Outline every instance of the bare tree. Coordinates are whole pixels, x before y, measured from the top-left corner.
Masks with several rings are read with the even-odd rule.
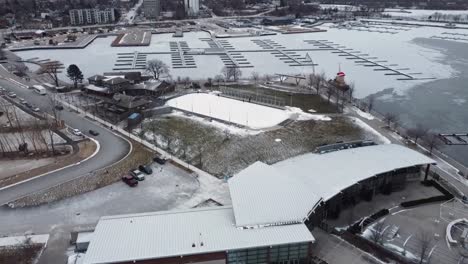
[[[389,113],[384,114],[384,119],[382,120],[386,123],[390,129],[392,124],[397,122],[398,120],[399,119],[397,114],[392,113],[388,112]]]
[[[330,100],[333,95],[335,92],[334,86],[330,85],[329,84],[326,88],[327,102],[330,103]]]
[[[51,106],[52,111],[55,121],[55,123],[57,126],[60,118],[60,113],[58,109],[57,108],[58,104],[59,106],[60,104],[58,101],[57,94],[51,94],[49,95],[49,99]]]
[[[153,79],[158,80],[160,79],[158,78],[164,77],[169,75],[169,67],[162,61],[157,59],[153,59],[148,61],[146,67],[146,72],[147,72],[152,75]]]
[[[434,240],[431,233],[427,231],[420,230],[417,235],[416,238],[418,243],[418,247],[420,251],[418,256],[419,260],[419,264],[425,263],[429,263],[431,250],[434,245]]]
[[[220,85],[220,84],[223,80],[223,76],[218,74],[218,75],[215,76],[214,79],[217,83],[218,89]]]
[[[2,60],[6,59],[6,55],[4,49],[2,48],[0,48],[0,60]]]
[[[183,78],[184,86],[185,88],[189,88],[190,80],[191,82],[190,77],[186,76],[188,77]]]
[[[436,148],[441,145],[441,142],[437,134],[432,132],[428,132],[423,138],[424,143],[426,144],[429,149],[430,155],[432,155],[433,149]]]
[[[373,110],[375,102],[375,97],[374,95],[370,95],[368,98],[367,103],[368,108],[368,112],[371,113],[372,109]]]
[[[241,76],[242,76],[242,72],[239,67],[235,66],[226,66],[222,68],[222,73],[224,76],[226,81],[233,79],[236,83]]]
[[[251,73],[251,77],[254,82],[254,83],[256,86],[258,82],[260,78],[260,77],[259,73],[254,71],[254,72]]]
[[[61,65],[60,63],[56,61],[51,61],[53,62],[44,63],[42,66],[40,71],[43,73],[46,73],[54,82],[57,87],[59,86],[59,81],[58,74],[61,67]]]
[[[384,241],[386,228],[386,224],[385,219],[384,219],[377,222],[369,228],[370,232],[370,237],[369,237],[371,241],[377,244],[382,244],[386,241]]]
[[[316,83],[316,75],[312,74],[310,74],[307,77],[307,81],[309,86],[311,87],[309,88],[314,88]],[[317,92],[318,94],[318,91],[316,88]]]
[[[353,99],[355,90],[355,86],[354,82],[350,82],[348,91],[349,99],[350,102],[353,102]]]
[[[266,75],[265,73],[264,78],[266,82],[271,82],[272,78],[271,75],[267,74]]]
[[[417,144],[418,139],[422,138],[423,137],[428,133],[428,129],[421,124],[417,124],[417,126],[409,129],[407,131],[408,136],[414,139],[415,144]]]
[[[322,87],[326,82],[326,76],[324,72],[322,71],[320,74],[316,75],[316,79],[315,81],[317,93],[318,95]]]
[[[49,136],[50,140],[51,150],[52,151],[52,155],[55,155],[56,153],[55,149],[54,136],[55,135],[54,131],[56,127],[56,121],[51,120],[50,121],[48,117],[46,120],[47,128],[47,132]]]

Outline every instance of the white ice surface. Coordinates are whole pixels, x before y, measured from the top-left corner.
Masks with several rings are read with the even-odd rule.
[[[387,60],[386,64],[399,64],[395,68],[410,68],[402,72],[413,73],[422,73],[414,77],[448,78],[456,73],[454,69],[443,63],[444,57],[442,51],[420,46],[411,41],[416,38],[429,38],[440,35],[445,32],[460,33],[467,33],[462,29],[455,29],[424,27],[404,27],[410,30],[399,30],[397,34],[371,32],[333,28],[331,24],[326,24],[320,27],[329,31],[325,32],[297,34],[293,36],[280,34],[272,36],[232,38],[226,40],[237,50],[257,50],[261,48],[251,41],[257,39],[269,39],[289,49],[295,49],[314,48],[314,46],[303,41],[306,40],[326,40],[373,57],[378,57],[374,60]],[[169,41],[186,41],[191,49],[208,48],[208,44],[199,38],[210,38],[207,32],[192,32],[184,34],[183,38],[174,39],[171,34],[161,34],[153,35],[151,44],[146,47],[109,47],[115,37],[98,38],[86,48],[81,50],[37,50],[17,52],[19,56],[25,59],[36,57],[40,59],[49,59],[61,61],[66,67],[73,63],[78,65],[82,70],[85,77],[90,77],[96,73],[111,72],[118,57],[116,53],[133,52],[170,52]],[[354,81],[356,88],[355,96],[361,98],[387,88],[393,88],[400,93],[415,85],[429,81],[400,81],[398,76],[385,75],[384,71],[374,71],[372,67],[366,67],[326,50],[317,50],[313,51],[295,51],[301,57],[305,57],[307,52],[316,64],[315,72],[324,72],[328,78],[333,78],[340,67],[347,74],[346,81]],[[247,78],[254,71],[263,74],[285,73],[292,74],[309,74],[312,70],[310,66],[291,67],[268,52],[247,52],[241,53],[255,68],[242,68],[242,75]],[[173,78],[188,76],[192,79],[204,79],[219,74],[224,66],[219,56],[212,56],[202,55],[193,57],[198,68],[186,69],[171,69],[171,74]],[[171,66],[171,55],[153,55],[149,54],[147,60],[158,58]],[[67,81],[64,70],[60,77]]]

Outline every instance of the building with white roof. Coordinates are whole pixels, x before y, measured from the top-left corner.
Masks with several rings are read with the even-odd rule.
[[[276,250],[285,245],[295,245],[298,249],[294,251],[298,260],[309,256],[310,245],[315,239],[304,224],[287,225],[258,229],[244,229],[236,227],[232,207],[215,207],[177,211],[172,211],[105,217],[101,218],[95,230],[93,238],[85,257],[84,264],[111,263],[133,263],[143,261],[147,263],[157,263],[147,261],[155,258],[160,262],[178,263],[196,261],[217,261],[224,264],[227,258],[241,258],[248,248],[250,256],[253,248],[258,249],[255,253],[255,258],[267,258],[267,251]],[[285,258],[278,255],[278,259]]]
[[[341,150],[322,154],[306,154],[271,165],[256,162],[229,180],[229,185],[232,201],[232,207],[218,207],[106,217],[101,218],[97,226],[84,261],[85,264],[115,263],[147,263],[170,264],[200,263],[207,264],[275,264],[286,263],[301,264],[310,263],[311,245],[315,240],[308,227],[320,226],[325,218],[339,212],[339,208],[360,199],[372,198],[375,193],[390,191],[404,187],[407,177],[421,177],[421,166],[435,163],[432,159],[403,146],[388,144]]]
[[[322,201],[327,201],[353,186],[355,194],[364,189],[367,191],[378,192],[378,187],[390,184],[392,189],[397,189],[403,184],[408,176],[419,175],[421,165],[431,164],[436,162],[421,153],[399,145],[386,144],[347,149],[323,154],[311,153],[299,156],[271,165],[258,162],[245,169],[229,180],[229,187],[237,225],[245,227],[252,227],[304,222]],[[363,184],[369,179],[371,184]],[[374,189],[368,189],[369,185]]]

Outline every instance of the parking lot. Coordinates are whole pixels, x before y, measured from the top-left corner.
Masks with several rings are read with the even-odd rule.
[[[139,182],[138,187],[130,187],[121,181],[97,190],[54,203],[32,208],[11,209],[4,207],[0,209],[0,222],[11,223],[15,222],[15,226],[9,226],[0,227],[0,234],[13,234],[27,230],[33,226],[36,233],[42,232],[46,233],[55,226],[50,223],[59,223],[63,225],[70,225],[93,224],[102,216],[108,215],[138,213],[165,210],[183,206],[199,189],[198,179],[193,175],[169,163],[162,165],[152,163],[153,174],[145,176],[145,180]]]
[[[422,238],[425,234],[429,242],[429,249],[425,255],[428,256],[430,251],[434,251],[430,255],[430,263],[442,263],[447,264],[464,263],[468,262],[460,262],[461,256],[457,247],[448,247],[445,237],[445,232],[448,222],[441,218],[441,203],[415,207],[404,210],[400,210],[390,214],[385,219],[385,224],[388,230],[395,228],[398,230],[395,237],[387,240],[383,243],[386,247],[394,251],[399,251],[406,250],[406,256],[410,257],[420,258],[423,245]],[[464,210],[467,211],[466,207]]]

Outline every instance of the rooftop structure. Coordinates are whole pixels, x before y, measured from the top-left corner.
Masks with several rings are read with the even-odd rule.
[[[239,250],[248,248],[309,242],[313,242],[314,238],[305,225],[301,224],[280,226],[258,229],[244,229],[236,227],[232,207],[207,208],[195,209],[181,211],[173,211],[106,217],[101,218],[95,230],[93,240],[88,249],[84,263],[88,264],[125,262],[172,257],[179,257],[189,255],[222,252],[229,250]]]
[[[348,149],[322,154],[306,154],[277,163],[273,165],[269,165],[259,162],[253,164],[229,180],[229,185],[237,226],[242,227],[249,227],[275,225],[287,223],[299,223],[304,221],[319,202],[328,200],[341,191],[359,182],[382,173],[408,167],[435,163],[433,160],[420,153],[399,145],[387,144]]]

